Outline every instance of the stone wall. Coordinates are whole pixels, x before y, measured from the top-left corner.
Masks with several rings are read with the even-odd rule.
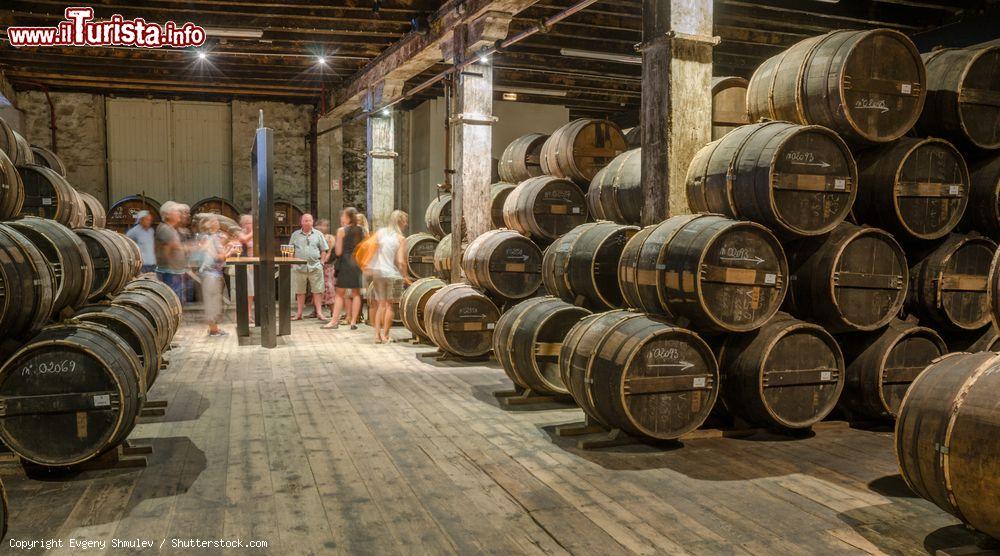
[[[348,124],[343,128],[343,206],[357,208],[359,212],[366,213],[367,209],[366,193],[367,189],[366,180],[366,123],[363,118],[360,121]]]
[[[250,192],[251,174],[250,153],[258,123],[259,110],[264,110],[264,125],[274,130],[274,159],[275,197],[292,201],[305,210],[309,210],[309,150],[305,137],[309,133],[312,105],[296,105],[274,102],[249,102],[235,99],[232,103],[233,190],[235,205],[243,207],[250,207]]]

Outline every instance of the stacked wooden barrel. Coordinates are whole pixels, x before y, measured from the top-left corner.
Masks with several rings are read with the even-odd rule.
[[[401,320],[404,325],[413,335],[415,340],[422,341],[429,341],[428,333],[424,327],[425,321],[426,304],[432,295],[448,283],[436,277],[426,277],[415,281],[405,289],[399,302]]]
[[[87,211],[83,201],[66,179],[50,168],[31,164],[18,167],[24,191],[24,200],[20,214],[52,219],[72,228],[81,227],[86,223]]]
[[[511,142],[504,150],[499,160],[498,167],[499,178],[504,182],[516,184],[532,177],[543,175],[541,159],[542,148],[549,136],[537,133],[531,133],[520,137]]]
[[[580,225],[564,235],[543,252],[542,277],[546,289],[549,293],[569,302],[595,310],[607,310],[622,307],[623,298],[617,272],[623,248],[630,238],[638,231],[638,227],[621,225],[605,221]]]
[[[959,144],[976,149],[993,150],[1000,148],[1000,104],[996,100],[1000,94],[1000,81],[996,76],[996,69],[1000,63],[1000,45],[992,45],[966,49],[942,48],[923,55],[927,76],[927,93],[926,105],[917,124],[917,128],[921,135],[943,137]]]
[[[712,77],[712,141],[720,139],[735,128],[750,123],[746,108],[746,101],[748,82],[745,78],[734,76]]]
[[[541,169],[543,174],[571,180],[582,187],[586,187],[598,171],[627,149],[623,132],[617,125],[609,121],[584,118],[569,122],[552,133],[544,143],[541,150]]]
[[[466,284],[451,284],[442,287],[432,294],[426,303],[424,311],[425,317],[424,330],[435,345],[448,353],[462,357],[478,357],[487,354],[492,348],[493,333],[501,312],[494,303],[482,293]]]
[[[489,292],[501,301],[515,301],[531,296],[541,286],[541,274],[542,252],[532,241],[513,231],[504,229],[489,231],[473,240],[468,246],[463,255],[463,270],[470,283],[474,286]]]
[[[241,213],[230,201],[220,197],[212,196],[200,200],[191,207],[191,215],[202,213],[217,214],[238,222],[240,217]]]
[[[434,254],[439,243],[438,239],[429,234],[423,233],[411,234],[406,239],[408,270],[411,278],[415,280],[433,276],[435,273],[434,262]]]
[[[550,243],[577,226],[586,222],[588,217],[585,197],[579,187],[570,180],[551,176],[539,176],[523,181],[509,193],[505,200],[503,208],[503,216],[506,227],[524,234],[541,243]]]
[[[452,257],[452,234],[447,234],[441,238],[437,245],[433,254],[433,261],[434,275],[443,280],[447,281],[451,281]],[[463,244],[463,257],[465,248]]]
[[[55,276],[56,294],[52,310],[55,315],[65,309],[74,310],[83,306],[90,296],[94,277],[94,267],[86,245],[82,239],[70,229],[55,220],[33,217],[28,217],[6,224],[17,230],[35,245],[45,258]]]
[[[281,243],[287,243],[292,233],[299,228],[301,219],[304,213],[303,209],[291,201],[285,200],[275,200],[274,205],[275,240]]]
[[[66,167],[61,158],[49,149],[35,145],[30,146],[33,157],[33,163],[37,165],[44,166],[53,170],[66,179],[68,173]]]
[[[964,217],[960,225],[962,231],[978,231],[982,234],[995,240],[1000,240],[1000,152],[997,152],[977,162],[970,167],[970,181],[969,200]]]
[[[117,232],[101,229],[80,228],[74,231],[85,245],[93,267],[93,278],[87,300],[94,301],[118,294],[138,271],[137,267],[141,268],[141,255],[137,261],[136,254],[131,247],[131,241]]]
[[[490,196],[491,200],[490,208],[491,222],[493,228],[496,229],[505,227],[505,223],[503,215],[503,209],[506,199],[515,188],[517,184],[500,181],[491,185],[491,192]]]
[[[970,331],[979,330],[990,323],[990,312],[987,294],[990,269],[997,247],[994,241],[978,235],[951,234],[923,256],[915,257],[916,262],[911,269],[910,283],[911,311],[922,319],[949,331]]]
[[[437,197],[431,201],[426,210],[425,217],[425,223],[430,234],[439,239],[451,233],[452,198],[450,194],[445,194]]]
[[[597,172],[586,193],[587,205],[591,216],[598,220],[608,220],[623,224],[639,225],[641,218],[642,197],[641,182],[641,150],[637,148],[627,151],[613,159],[608,165]]]
[[[10,220],[20,214],[24,201],[24,189],[20,174],[13,163],[4,151],[0,150],[0,221]]]
[[[110,208],[107,212],[107,227],[112,230],[123,233],[135,224],[135,218],[136,214],[143,210],[148,211],[153,218],[154,226],[160,219],[160,203],[154,199],[141,195],[131,195],[118,200]]]
[[[36,245],[16,229],[4,224],[0,224],[0,338],[21,338],[32,335],[42,328],[50,320],[58,291],[58,282],[45,257]]]

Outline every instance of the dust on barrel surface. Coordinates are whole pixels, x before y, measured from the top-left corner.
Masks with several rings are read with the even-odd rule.
[[[514,231],[503,229],[488,231],[470,242],[462,257],[462,264],[465,275],[472,285],[484,289],[505,300],[517,300],[525,298],[533,294],[541,284],[541,273],[542,253],[538,246],[529,239]]]
[[[500,315],[499,309],[487,296],[466,284],[452,284],[443,287],[431,295],[425,306],[425,330],[432,341],[445,352],[464,357],[477,357],[487,354],[492,348],[493,332]]]
[[[144,210],[149,212],[153,218],[154,227],[160,220],[160,203],[154,199],[141,195],[131,195],[118,200],[109,208],[107,216],[107,228],[123,233],[125,232],[135,224],[135,217],[137,213]]]
[[[586,192],[586,200],[590,216],[598,220],[608,220],[624,224],[638,225],[641,220],[641,209],[644,203],[642,196],[641,182],[641,149],[636,148],[625,152],[615,158],[606,166],[597,172]]]
[[[944,137],[963,145],[980,149],[1000,149],[1000,45],[993,44],[979,48],[956,49],[946,48],[933,51],[922,55],[927,70],[927,96],[926,105],[917,124],[920,135]]]
[[[988,282],[992,261],[997,249],[996,242],[981,236],[952,233],[927,254],[914,259],[910,272],[910,309],[921,318],[949,330],[977,330],[989,324],[991,319],[988,295]]]
[[[851,413],[877,419],[893,418],[897,415],[901,401],[910,385],[923,369],[935,359],[948,352],[945,342],[933,329],[908,322],[897,320],[878,331],[837,336],[846,362],[844,391],[841,396],[841,406]]]
[[[10,220],[20,214],[24,200],[24,193],[23,184],[20,175],[15,166],[4,152],[0,149],[0,221]]]
[[[758,330],[745,334],[729,336],[720,348],[718,356],[721,378],[721,400],[726,410],[732,415],[754,425],[796,429],[806,428],[822,420],[835,408],[844,385],[844,358],[835,338],[821,326],[796,319],[784,313],[779,313]]]
[[[442,194],[432,199],[425,212],[425,221],[428,231],[435,237],[439,239],[452,232],[452,196],[449,194]]]
[[[743,332],[755,329],[771,318],[784,300],[788,281],[788,266],[781,244],[765,227],[755,223],[728,219],[718,215],[700,214],[673,217],[657,225],[644,228],[630,239],[623,250],[619,267],[619,280],[626,306],[649,312],[667,315],[704,333]]]
[[[0,338],[16,338],[33,335],[49,321],[57,294],[57,287],[56,277],[41,251],[27,237],[8,225],[0,224]]]
[[[591,312],[551,296],[526,299],[504,312],[497,323],[493,338],[493,351],[508,377],[519,387],[540,393],[563,394],[569,393],[560,376],[559,356],[563,340],[570,329]]]
[[[715,357],[707,344],[696,334],[650,315],[625,311],[611,311],[581,320],[568,334],[560,355],[560,361],[569,358],[564,370],[570,392],[587,415],[598,422],[636,436],[657,439],[675,439],[699,427],[709,415],[718,395],[719,373]]]
[[[621,307],[624,302],[618,278],[618,268],[622,251],[629,239],[639,231],[639,227],[622,225],[606,221],[580,225],[558,239],[543,252],[542,278],[547,292],[569,302],[595,310],[606,310]]]
[[[31,145],[30,149],[33,156],[33,163],[42,166],[49,168],[55,171],[62,177],[67,177],[67,170],[61,158],[49,149],[36,145]]]
[[[439,278],[446,281],[451,281],[452,257],[452,234],[448,234],[441,238],[436,247],[433,256],[433,260],[434,274]],[[463,253],[459,258],[463,258],[466,245],[463,245]]]
[[[571,180],[581,187],[586,188],[597,172],[617,156],[627,149],[624,135],[618,125],[607,120],[582,118],[567,123],[552,133],[543,145],[541,152],[541,167],[544,174]]]
[[[737,128],[721,139],[708,144],[697,153],[689,166],[686,181],[686,192],[690,208],[696,212],[712,212],[733,218],[760,222],[784,238],[809,237],[828,233],[848,216],[857,195],[857,171],[854,159],[846,143],[835,132],[820,126],[804,126],[786,122],[768,121]]]
[[[1000,240],[1000,151],[975,163],[970,166],[970,188],[968,205],[959,227],[964,231],[977,231],[995,240]]]
[[[426,304],[432,294],[448,283],[436,277],[426,277],[415,281],[404,290],[399,303],[401,320],[405,327],[413,334],[415,339],[422,340],[430,340],[424,326]]]
[[[497,229],[505,227],[505,223],[503,217],[503,207],[507,198],[517,184],[500,181],[491,185],[490,202],[490,213],[492,228]]]
[[[0,420],[0,439],[16,454],[29,461],[46,466],[65,466],[84,462],[119,444],[133,427],[143,396],[136,378],[141,371],[140,362],[122,338],[104,327],[81,322],[49,326],[13,355],[0,369],[0,400],[3,410]]]
[[[498,170],[499,178],[504,182],[516,184],[529,178],[543,174],[540,160],[542,147],[549,136],[538,133],[530,133],[517,138],[505,148],[498,163]]]
[[[570,180],[551,176],[539,176],[521,182],[507,197],[504,203],[503,212],[504,221],[507,227],[527,235],[542,243],[550,242],[588,220],[588,213],[584,194],[578,186]]]
[[[301,219],[304,213],[302,209],[290,201],[286,200],[274,200],[274,207],[275,240],[283,244],[288,243],[293,232],[299,228]]]
[[[123,246],[111,235],[118,233],[107,230],[80,228],[74,231],[85,245],[93,266],[93,278],[88,296],[88,301],[95,301],[108,296],[112,296],[122,290],[131,276],[132,267],[125,262],[130,257],[129,253],[123,251]]]
[[[711,136],[713,140],[719,139],[737,127],[750,123],[746,108],[746,100],[748,80],[738,76],[712,77],[712,132]]]
[[[824,126],[832,129],[853,144],[869,144],[893,141],[907,133],[918,119],[924,106],[926,77],[924,65],[912,41],[905,34],[889,29],[839,30],[806,39],[763,62],[755,71],[748,84],[747,106],[751,122],[763,118]]]
[[[407,260],[410,277],[415,280],[432,276],[434,275],[434,253],[438,244],[438,240],[430,234],[424,233],[418,233],[410,235],[406,238]]]
[[[94,274],[94,268],[85,243],[70,229],[56,221],[34,217],[27,217],[7,224],[19,231],[36,246],[48,262],[56,279],[57,291],[53,307],[54,314],[65,308],[78,308],[84,305],[90,295]]]
[[[128,344],[139,360],[142,372],[136,377],[142,393],[148,391],[158,375],[162,359],[156,339],[156,333],[149,321],[135,309],[121,305],[89,305],[80,309],[72,318],[85,322],[91,322],[107,328],[119,336]]]
[[[962,219],[968,203],[970,176],[963,157],[950,143],[940,139],[906,137],[888,145],[864,151],[857,159],[860,183],[853,214],[862,222],[882,228],[894,234],[900,240],[931,240],[943,237],[953,230]]]
[[[846,222],[841,224],[828,236],[785,244],[790,270],[789,288],[785,308],[796,316],[817,322],[833,333],[874,330],[887,324],[901,311],[906,300],[909,282],[909,270],[906,256],[902,248],[889,233],[876,228],[856,226]]]
[[[36,216],[56,220],[65,225],[72,227],[85,220],[85,208],[71,185],[61,176],[56,172],[46,167],[30,164],[18,167],[24,191],[24,200],[20,214],[26,216]]]
[[[971,354],[953,353],[929,365],[913,383],[902,404],[895,428],[895,449],[902,477],[913,491],[977,530],[995,538],[1000,538],[1000,477],[996,463],[1000,458],[1000,406],[997,395],[1000,390],[1000,355],[989,351]]]
[[[241,214],[238,208],[229,201],[221,197],[211,196],[200,200],[191,207],[191,214],[208,213],[221,215],[238,222]]]

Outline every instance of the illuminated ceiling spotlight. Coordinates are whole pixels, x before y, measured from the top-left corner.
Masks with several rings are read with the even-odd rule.
[[[384,108],[381,112],[382,115],[384,116],[388,116],[390,115],[390,111],[389,108]]]
[[[197,58],[200,60],[207,60],[208,56],[206,52],[202,51],[198,51],[197,54]]]
[[[317,62],[318,64],[323,66],[327,65],[327,57],[321,55],[317,57]]]
[[[485,51],[480,54],[479,58],[479,62],[483,64],[485,64],[489,63],[489,56]]]

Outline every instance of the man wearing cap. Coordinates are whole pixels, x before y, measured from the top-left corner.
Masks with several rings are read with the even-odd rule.
[[[155,239],[155,232],[152,227],[152,216],[148,210],[141,210],[135,214],[135,224],[126,232],[126,236],[134,242],[139,248],[141,254],[142,264],[141,273],[154,272],[156,264]]]

